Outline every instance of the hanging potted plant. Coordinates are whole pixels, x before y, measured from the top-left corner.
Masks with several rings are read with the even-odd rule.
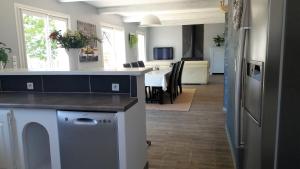
[[[96,37],[92,36],[88,36],[79,31],[75,31],[73,32],[68,30],[66,33],[62,34],[61,31],[56,31],[56,30],[52,32],[49,37],[52,41],[56,42],[60,47],[65,48],[67,53],[69,57],[69,61],[70,67],[71,70],[75,70],[78,69],[79,65],[79,56],[81,49],[85,47],[92,41],[99,41],[100,43],[100,39]]]
[[[129,36],[129,44],[130,48],[132,48],[136,46],[138,42],[138,36],[136,34],[130,33]]]
[[[12,49],[7,47],[6,48],[6,44],[1,42],[0,43],[0,69],[4,69],[5,68],[8,61],[8,54],[11,53]]]
[[[213,38],[213,40],[216,46],[218,47],[223,46],[225,40],[223,36],[217,35],[217,36]]]

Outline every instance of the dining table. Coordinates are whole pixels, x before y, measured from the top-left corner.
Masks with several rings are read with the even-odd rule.
[[[158,89],[158,99],[159,103],[163,104],[163,92],[166,91],[167,91],[168,83],[170,74],[172,70],[170,69],[157,69],[159,70],[154,70],[145,74],[145,85],[146,87],[150,87],[152,89]],[[151,96],[150,100],[155,100],[153,96]]]

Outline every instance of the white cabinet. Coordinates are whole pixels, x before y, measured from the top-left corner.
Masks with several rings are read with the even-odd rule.
[[[46,109],[20,109],[14,108],[10,110],[6,110],[0,109],[0,169],[61,169],[61,165],[59,141],[58,125],[57,114],[56,110]],[[145,111],[145,108],[143,104],[137,104],[125,112],[117,112],[118,122],[119,164],[121,169],[139,169],[143,168],[147,161],[146,128],[146,117],[145,113],[139,113]],[[138,96],[144,97],[143,89],[142,85],[138,87]],[[144,82],[144,77],[136,79],[139,81]],[[76,149],[74,149],[74,153],[78,153]]]
[[[19,162],[18,167],[24,169],[60,169],[60,161],[59,144],[57,124],[57,118],[55,110],[36,109],[13,109],[15,119],[17,142],[18,148]]]
[[[10,110],[0,109],[0,169],[11,169],[15,168],[14,163],[14,158],[13,147],[12,142],[13,144],[13,139],[11,121],[12,115]]]
[[[220,47],[214,47],[210,49],[210,74],[217,73],[224,73],[224,58],[225,52],[224,48]]]

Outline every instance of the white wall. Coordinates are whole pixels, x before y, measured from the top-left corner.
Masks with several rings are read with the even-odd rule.
[[[182,56],[182,26],[159,27],[149,28],[139,28],[136,23],[123,23],[121,17],[116,15],[98,15],[98,11],[96,8],[84,3],[79,2],[69,3],[61,3],[55,0],[1,0],[0,13],[0,19],[1,23],[0,28],[0,41],[5,43],[13,49],[11,56],[15,55],[20,57],[19,50],[17,32],[14,5],[14,3],[18,3],[47,10],[64,13],[71,16],[71,29],[76,31],[77,25],[77,20],[92,23],[97,25],[98,36],[100,37],[100,27],[101,23],[105,23],[123,27],[125,31],[126,62],[136,61],[138,53],[137,51],[137,47],[131,48],[129,47],[128,36],[129,33],[135,33],[138,31],[146,32],[147,48],[147,58],[152,61],[153,53],[153,47],[166,46],[174,47],[174,60],[180,60]],[[204,49],[205,58],[208,58],[209,54],[209,47],[213,45],[212,37],[216,35],[224,32],[224,24],[209,24],[204,27],[205,32],[204,39]],[[102,66],[100,57],[100,61],[93,66]],[[7,66],[11,68],[11,61]]]
[[[174,49],[174,60],[180,60],[182,57],[182,26],[168,26],[166,27],[153,27],[148,29],[147,48],[147,59],[149,60],[153,60],[153,48],[156,47],[173,47]]]
[[[182,26],[171,26],[169,27],[157,27],[149,28],[148,30],[147,56],[148,60],[153,60],[153,47],[174,47],[174,59],[179,61],[182,57]],[[214,42],[213,42],[212,38],[218,34],[222,34],[225,30],[225,26],[224,23],[220,23],[216,24],[205,24],[204,27],[204,59],[208,61],[210,48],[214,46]]]
[[[204,27],[204,58],[205,60],[209,60],[210,54],[210,48],[215,46],[214,41],[213,43],[213,39],[217,34],[222,35],[224,33],[225,29],[225,24],[223,23],[220,23],[216,24],[205,24]]]
[[[78,2],[70,3],[61,3],[56,0],[1,0],[0,11],[0,19],[1,23],[0,28],[0,41],[5,43],[14,50],[13,51],[12,55],[20,56],[18,43],[15,12],[14,7],[14,3],[18,3],[46,10],[59,12],[65,14],[70,15],[71,21],[71,29],[76,31],[77,27],[77,20],[83,21],[97,25],[97,32],[100,37],[100,22],[103,21],[106,23],[117,25],[123,25],[122,18],[118,16],[99,16],[96,8],[89,5],[85,3]],[[93,66],[101,66],[101,60]],[[11,67],[11,63],[9,63],[7,67]]]

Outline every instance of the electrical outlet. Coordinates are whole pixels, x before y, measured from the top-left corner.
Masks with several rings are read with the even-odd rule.
[[[33,82],[27,82],[27,90],[34,90],[34,86]]]
[[[112,91],[119,91],[119,84],[115,83],[112,83]]]

